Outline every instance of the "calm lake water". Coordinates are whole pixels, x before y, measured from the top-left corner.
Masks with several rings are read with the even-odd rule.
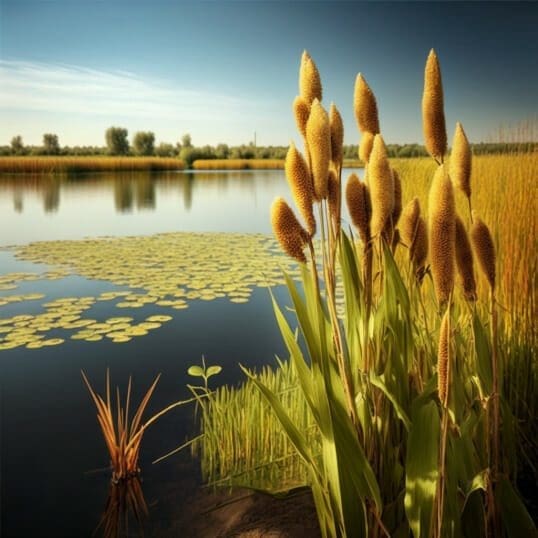
[[[110,368],[112,383],[125,389],[129,375],[134,379],[133,402],[137,403],[158,373],[162,374],[146,416],[188,395],[186,369],[205,355],[208,363],[224,366],[215,384],[236,383],[243,379],[238,363],[253,367],[273,363],[275,355],[286,356],[265,288],[256,288],[246,304],[234,304],[223,298],[207,302],[194,299],[187,310],[173,311],[146,307],[124,314],[106,302],[95,303],[87,314],[98,319],[126,314],[142,321],[148,314],[165,313],[174,317],[157,330],[123,344],[69,340],[57,347],[29,350],[24,347],[0,351],[0,536],[90,536],[96,527],[106,503],[109,484],[108,458],[95,416],[95,409],[79,374],[82,368],[99,392],[103,391],[106,368]],[[0,247],[45,240],[80,239],[85,237],[146,235],[172,231],[270,233],[269,206],[276,195],[291,199],[283,171],[243,171],[179,173],[95,174],[56,177],[16,176],[0,178]],[[195,433],[192,407],[173,410],[148,430],[142,443],[141,462],[144,494],[150,511],[148,535],[160,535],[181,511],[181,501],[198,482],[197,468],[186,451],[155,466],[150,462],[181,444]],[[94,296],[120,288],[108,282],[71,275],[62,279],[21,282],[16,292],[0,291],[0,298],[11,293],[45,293],[47,301],[66,296]],[[44,272],[48,267],[15,259],[13,250],[0,250],[0,272]],[[10,304],[0,307],[0,318],[40,311],[40,301]],[[281,287],[275,290],[280,303],[287,303],[286,292]]]

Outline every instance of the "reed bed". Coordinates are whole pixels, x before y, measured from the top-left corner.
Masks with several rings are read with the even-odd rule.
[[[355,113],[361,137],[360,146],[365,165],[365,180],[361,185],[353,175],[348,179],[345,198],[354,226],[344,233],[341,218],[342,153],[334,142],[342,139],[337,113],[323,109],[321,79],[312,58],[305,52],[302,58],[294,114],[305,148],[302,156],[292,144],[286,159],[286,174],[298,212],[278,197],[271,209],[272,229],[284,252],[300,263],[302,287],[286,274],[293,323],[273,297],[275,317],[297,378],[298,390],[280,393],[284,364],[274,375],[264,372],[262,378],[244,369],[248,381],[242,390],[219,389],[227,396],[214,409],[211,403],[204,408],[200,446],[209,476],[231,479],[248,452],[248,468],[256,467],[255,453],[264,466],[287,457],[277,432],[264,439],[264,433],[280,425],[304,466],[304,478],[312,491],[322,537],[356,537],[535,536],[537,530],[516,487],[522,457],[533,466],[538,449],[535,421],[537,408],[534,317],[536,293],[536,155],[472,159],[463,125],[457,123],[453,155],[448,159],[440,64],[433,50],[426,61],[423,100],[423,130],[430,159],[388,162],[374,93],[360,74],[355,85]],[[248,409],[248,432],[234,430],[243,409]],[[264,401],[274,411],[272,420],[259,416]],[[313,430],[304,427],[305,403],[314,422]],[[217,455],[227,466],[206,464]],[[256,386],[263,400],[258,399],[248,383]],[[234,444],[222,444],[223,438],[234,439]]]
[[[0,157],[0,173],[15,173],[38,174],[63,173],[121,171],[142,171],[181,170],[185,167],[181,160],[172,158],[146,157],[122,157],[104,156],[100,157],[88,156],[71,157],[67,156],[40,156],[36,157],[26,156],[18,157]]]
[[[257,170],[284,169],[284,161],[280,159],[199,159],[194,161],[192,167],[196,170]]]

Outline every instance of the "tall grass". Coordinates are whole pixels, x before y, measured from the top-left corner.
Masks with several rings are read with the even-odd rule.
[[[0,157],[0,173],[25,173],[29,174],[64,173],[114,171],[183,170],[183,163],[180,159],[152,157],[104,157],[87,156],[74,157],[64,156],[40,156],[36,157],[26,156],[18,157]]]
[[[506,238],[520,234],[505,225],[523,217],[513,207],[519,201],[531,219],[537,218],[520,194],[506,201],[507,218],[498,208],[488,171],[473,161],[473,177],[488,178],[480,188],[474,178],[465,193],[456,192],[448,171],[440,64],[432,50],[426,64],[423,104],[424,133],[431,160],[415,161],[413,171],[389,162],[380,129],[374,94],[361,76],[357,80],[355,106],[366,166],[364,188],[348,187],[348,203],[362,203],[349,209],[362,239],[340,231],[341,152],[332,147],[330,120],[321,103],[322,91],[318,71],[309,55],[302,55],[300,74],[301,95],[294,102],[297,125],[304,141],[306,168],[286,165],[288,181],[306,228],[282,199],[275,200],[272,211],[273,230],[284,251],[301,262],[302,288],[286,276],[295,321],[291,325],[273,298],[274,313],[299,383],[294,404],[282,399],[276,378],[266,379],[244,371],[274,412],[273,422],[280,425],[304,466],[306,479],[312,492],[323,537],[399,536],[532,536],[537,532],[514,486],[518,470],[518,423],[512,393],[527,400],[532,419],[536,365],[522,359],[515,364],[526,367],[527,384],[508,363],[521,352],[510,345],[522,341],[524,358],[534,345],[531,319],[513,312],[506,315],[503,299],[526,313],[525,298],[516,299],[504,279],[513,287],[529,278],[530,294],[535,276],[520,270],[506,278],[491,265],[495,258],[513,267],[501,251],[498,228]],[[218,458],[236,462],[269,427],[266,423],[244,442],[234,433],[236,413],[225,407],[248,396],[247,388],[229,394],[217,408],[206,407],[203,416],[204,435],[201,446],[212,435],[215,448],[223,437],[236,438]],[[418,269],[408,244],[401,244],[398,226],[401,207],[416,195],[421,201],[413,210],[413,223],[428,222],[429,262]],[[464,150],[456,152],[452,166],[460,175],[458,185],[468,185],[470,164],[456,161],[469,155]],[[313,443],[296,412],[306,402],[318,436]],[[456,251],[459,269],[480,275],[476,294],[466,278],[464,289],[456,272]],[[304,200],[313,199],[320,240],[315,242]],[[528,256],[522,263],[535,264],[535,248],[523,238],[520,255]],[[251,394],[242,404],[255,421],[261,405]],[[455,246],[468,233],[473,243],[474,268],[470,267],[468,244]],[[266,451],[255,450],[260,462],[273,445],[269,437]],[[292,146],[286,161],[299,162]],[[511,176],[496,185],[506,190]],[[514,336],[521,322],[524,336]],[[462,220],[456,234],[456,215]],[[284,455],[272,453],[273,461]],[[471,208],[481,216],[471,217]],[[493,242],[488,227],[494,227]],[[307,109],[311,112],[304,126]]]
[[[261,170],[268,169],[282,169],[284,166],[284,161],[280,159],[199,159],[194,161],[192,166],[196,170],[253,170],[257,169]]]

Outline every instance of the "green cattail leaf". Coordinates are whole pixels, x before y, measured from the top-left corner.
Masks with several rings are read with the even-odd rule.
[[[406,480],[405,509],[409,524],[415,538],[429,537],[429,533],[439,473],[438,462],[439,451],[440,421],[437,407],[432,400],[423,404],[423,400],[415,403],[411,417],[412,423],[409,434],[407,449],[406,466]]]
[[[393,405],[396,413],[398,417],[403,423],[408,433],[411,427],[411,422],[407,414],[400,403],[398,401],[395,395],[389,390],[384,381],[384,376],[375,376],[373,373],[370,378],[371,383],[381,389]]]
[[[204,377],[204,370],[199,366],[194,365],[188,368],[187,372],[188,374],[194,377]]]
[[[218,365],[213,365],[208,368],[206,372],[206,377],[208,378],[214,375],[215,375],[219,374],[222,370],[222,367]]]

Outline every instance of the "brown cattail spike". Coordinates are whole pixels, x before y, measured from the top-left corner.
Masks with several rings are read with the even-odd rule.
[[[367,244],[370,240],[370,221],[372,212],[371,207],[370,195],[367,187],[364,183],[360,181],[356,174],[351,174],[348,179],[346,186],[346,201],[351,219],[354,225],[358,230],[363,243]]]
[[[438,382],[438,393],[441,404],[446,408],[448,397],[449,375],[448,375],[450,355],[449,313],[449,309],[447,308],[441,323],[438,347],[438,360],[437,364]]]
[[[429,194],[429,210],[430,258],[434,287],[439,305],[444,305],[448,300],[453,290],[454,284],[455,242],[455,208],[453,187],[443,164],[436,171]]]
[[[302,227],[295,216],[292,210],[288,205],[283,198],[276,198],[271,207],[271,222],[274,233],[284,251],[291,257],[300,262],[305,263],[306,259],[303,250],[307,243],[308,234]]]
[[[318,100],[316,98],[312,104],[311,112],[306,127],[306,140],[309,148],[314,189],[314,197],[317,202],[328,197],[328,178],[329,166],[331,155],[331,137],[329,117]]]
[[[322,100],[322,87],[319,72],[314,62],[308,53],[304,50],[301,60],[299,80],[299,91],[300,95],[309,106],[315,99]]]
[[[329,116],[331,140],[331,160],[336,168],[340,167],[342,163],[344,130],[341,116],[338,110],[334,104],[331,104]]]
[[[394,186],[393,175],[390,167],[384,142],[381,135],[376,135],[374,141],[368,167],[368,186],[370,191],[372,206],[371,231],[373,237],[375,237],[383,231],[392,213],[394,206]]]
[[[479,218],[477,214],[473,210],[473,224],[471,230],[471,239],[475,254],[478,260],[479,264],[489,283],[492,290],[496,289],[495,288],[496,270],[495,266],[496,256],[493,240],[488,226]]]
[[[452,147],[452,151],[450,159],[450,176],[456,186],[469,198],[471,197],[471,186],[470,182],[471,176],[471,162],[472,158],[470,146],[462,125],[458,122],[456,126]]]
[[[361,132],[369,132],[376,136],[380,131],[377,106],[375,96],[367,83],[361,74],[359,73],[356,79],[354,94],[354,111],[358,126]]]
[[[313,212],[313,188],[309,170],[307,165],[303,157],[292,142],[287,153],[285,163],[285,171],[295,203],[303,219],[306,224],[306,228],[311,237],[314,235],[316,230],[316,223]]]
[[[447,140],[445,122],[441,73],[439,63],[436,54],[432,48],[428,57],[425,68],[424,89],[422,103],[423,127],[426,149],[438,162],[442,162],[447,148]]]
[[[298,129],[301,135],[305,138],[306,136],[306,126],[310,112],[310,106],[301,96],[297,96],[293,103],[293,110],[296,123]]]
[[[476,284],[474,274],[472,250],[468,238],[464,223],[459,216],[456,216],[456,251],[456,263],[461,280],[465,296],[468,301],[476,301]]]
[[[400,233],[403,241],[409,249],[409,257],[415,269],[417,275],[421,274],[425,264],[427,256],[428,247],[426,225],[424,220],[420,214],[420,205],[418,200],[415,196],[406,206],[403,210],[400,221]]]
[[[363,163],[367,164],[369,160],[373,145],[374,137],[375,135],[367,131],[362,133],[359,148],[359,158]]]

